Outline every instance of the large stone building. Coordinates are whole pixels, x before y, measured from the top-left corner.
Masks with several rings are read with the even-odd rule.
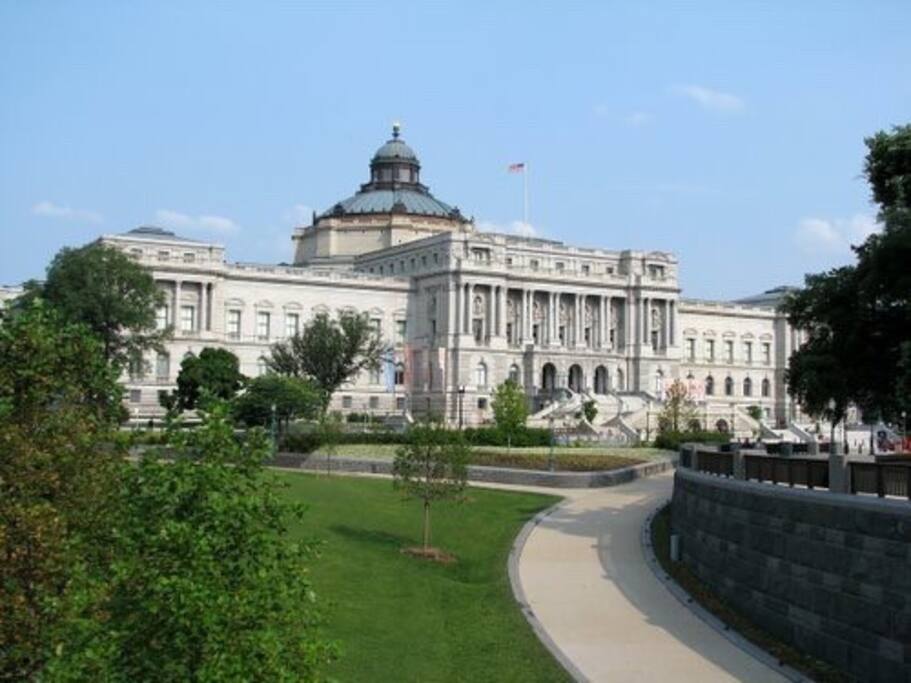
[[[182,356],[212,345],[228,348],[239,356],[244,374],[255,376],[265,371],[264,357],[272,343],[296,333],[314,314],[353,311],[366,314],[393,349],[386,369],[364,375],[335,394],[335,406],[342,411],[442,415],[452,422],[480,423],[491,418],[491,395],[495,386],[510,376],[524,385],[538,420],[570,418],[583,400],[594,399],[600,404],[594,430],[628,439],[652,430],[665,387],[680,377],[699,398],[701,422],[742,432],[760,428],[745,408],[758,405],[768,425],[783,427],[796,415],[784,387],[785,361],[799,339],[775,308],[783,290],[734,303],[682,299],[676,258],[670,253],[573,247],[557,241],[478,231],[458,209],[435,198],[421,181],[419,160],[394,127],[392,138],[378,149],[370,163],[370,178],[357,192],[293,231],[294,266],[227,262],[224,246],[182,238],[161,228],[145,227],[101,238],[151,269],[169,301],[159,312],[158,325],[175,327],[168,352],[149,359],[145,368],[135,368],[128,385],[133,413],[141,418],[157,413],[159,392],[173,387]]]

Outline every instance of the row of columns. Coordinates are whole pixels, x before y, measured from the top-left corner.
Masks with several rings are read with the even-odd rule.
[[[174,280],[171,319],[171,323],[177,333],[182,332],[181,325],[182,291],[184,284],[192,284],[196,286],[198,293],[194,319],[194,331],[211,331],[211,293],[212,283],[196,282],[189,283],[182,280]]]
[[[657,297],[641,297],[637,322],[637,326],[640,332],[639,340],[642,345],[648,346],[652,345],[651,335],[652,331],[652,310],[660,310],[660,329],[659,348],[667,349],[672,346],[676,346],[676,300]]]

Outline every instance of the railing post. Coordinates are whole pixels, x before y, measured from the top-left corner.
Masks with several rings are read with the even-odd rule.
[[[876,476],[876,488],[877,496],[881,498],[885,496],[884,477],[884,465],[878,463],[875,468]]]
[[[741,450],[738,448],[732,453],[733,465],[733,478],[739,480],[746,480],[745,457]]]
[[[845,456],[835,452],[830,452],[828,460],[829,464],[829,491],[835,493],[849,493],[848,483],[847,460]]]

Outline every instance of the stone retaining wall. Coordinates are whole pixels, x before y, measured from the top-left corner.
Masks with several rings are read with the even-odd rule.
[[[718,594],[772,634],[806,652],[827,661],[860,680],[911,683],[911,503],[791,488],[723,478],[679,468],[676,473],[672,507],[673,532],[680,535],[681,560]]]
[[[468,480],[474,481],[559,488],[589,488],[613,486],[672,469],[676,463],[676,458],[667,458],[611,471],[583,472],[556,472],[470,465],[468,469]],[[330,471],[377,474],[392,474],[392,459],[339,456],[331,458]],[[270,464],[278,467],[297,468],[309,471],[326,471],[326,456],[289,453],[278,453]]]

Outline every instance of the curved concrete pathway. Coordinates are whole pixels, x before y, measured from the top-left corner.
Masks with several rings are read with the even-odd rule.
[[[529,535],[518,561],[518,575],[528,605],[548,636],[586,679],[621,683],[629,681],[783,681],[788,680],[734,645],[681,604],[655,576],[645,561],[639,536],[646,517],[672,493],[673,473],[667,473],[612,488],[560,491],[568,499],[539,523]]]

